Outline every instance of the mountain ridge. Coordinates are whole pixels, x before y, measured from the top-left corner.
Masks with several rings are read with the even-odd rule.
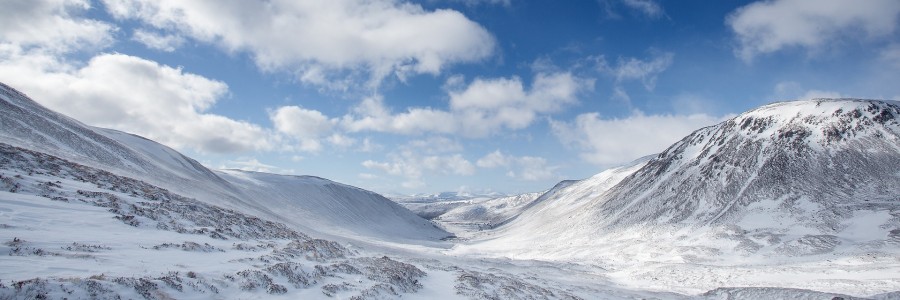
[[[59,113],[47,109],[13,88],[0,82],[0,124],[4,129],[0,134],[0,140],[28,149],[72,160],[127,177],[138,179],[211,204],[239,210],[285,222],[305,231],[334,235],[331,229],[340,228],[340,224],[354,224],[358,235],[372,234],[369,238],[385,240],[437,240],[449,234],[397,204],[373,192],[328,180],[335,188],[318,188],[302,177],[284,177],[255,174],[257,178],[280,181],[282,189],[292,186],[304,186],[311,189],[305,192],[296,188],[291,194],[280,190],[263,191],[255,184],[248,184],[233,173],[211,170],[194,160],[173,149],[141,136],[116,130],[89,126]],[[360,215],[366,209],[381,213],[376,217]],[[353,212],[349,214],[336,210],[338,206]],[[296,213],[310,217],[296,219]],[[342,231],[337,236],[346,236]]]
[[[498,253],[509,250],[518,257],[542,259],[585,258],[622,254],[647,243],[655,243],[651,248],[677,260],[723,261],[723,257],[756,257],[764,261],[779,257],[816,255],[835,252],[858,253],[875,249],[891,252],[892,233],[900,228],[900,177],[895,170],[900,170],[900,103],[893,101],[848,99],[818,99],[814,100],[773,103],[744,113],[716,125],[699,129],[674,144],[636,169],[632,168],[605,186],[585,180],[575,184],[590,192],[569,192],[552,196],[557,204],[537,205],[485,238],[484,243],[460,247],[461,251],[486,251]],[[860,223],[871,233],[860,235]],[[716,255],[698,254],[712,250]]]

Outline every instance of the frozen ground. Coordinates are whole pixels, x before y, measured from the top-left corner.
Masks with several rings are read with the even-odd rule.
[[[647,222],[647,226],[608,226],[597,212],[598,199],[632,186],[669,186],[642,175],[668,161],[648,157],[581,181],[566,181],[542,193],[499,197],[455,197],[403,202],[420,216],[377,194],[317,177],[277,175],[229,170],[211,170],[165,146],[130,134],[87,126],[44,108],[9,87],[0,85],[0,292],[0,299],[68,298],[73,299],[245,299],[250,298],[431,299],[822,299],[862,297],[900,300],[900,260],[900,213],[897,209],[896,178],[869,177],[854,183],[873,196],[863,203],[834,202],[841,197],[776,199],[782,202],[715,203],[747,213],[726,218],[735,222],[711,222],[692,227],[678,222]],[[895,132],[851,122],[826,133],[829,138],[846,131],[866,138],[865,142],[889,141],[866,153],[891,162],[897,157],[889,146]],[[869,169],[897,176],[892,164],[852,170],[856,176]],[[827,219],[798,218],[825,207],[832,210]],[[674,161],[703,151],[672,152],[658,156]],[[897,127],[882,111],[865,111],[883,124]],[[664,180],[704,173],[678,172],[660,177]],[[756,113],[754,126],[758,127],[774,121]],[[628,215],[637,218],[658,212],[652,210]],[[793,129],[788,137],[810,137]]]

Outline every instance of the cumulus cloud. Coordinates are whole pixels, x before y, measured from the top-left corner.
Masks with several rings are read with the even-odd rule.
[[[228,93],[228,87],[224,83],[137,57],[120,54],[104,54],[94,57],[83,66],[78,67],[50,56],[9,51],[1,54],[8,59],[0,60],[0,80],[20,89],[37,101],[53,110],[66,114],[91,125],[116,129],[141,135],[167,145],[178,148],[192,148],[202,152],[227,153],[273,148],[273,143],[268,132],[257,125],[206,112],[220,99]]]
[[[703,114],[685,115],[647,115],[638,111],[625,118],[615,118],[605,119],[596,113],[587,113],[577,116],[573,122],[563,122],[551,120],[551,127],[554,133],[563,144],[571,146],[581,150],[581,158],[591,163],[606,166],[622,163],[647,155],[659,152],[697,129],[720,122],[724,119]]]
[[[668,69],[674,61],[674,54],[670,52],[652,52],[649,58],[645,59],[641,59],[633,57],[626,58],[622,57],[618,58],[615,64],[610,63],[602,56],[592,57],[595,61],[597,70],[603,73],[609,74],[615,78],[614,87],[614,96],[625,101],[629,101],[630,97],[625,89],[624,84],[630,81],[640,81],[646,90],[651,91],[655,88],[658,75]]]
[[[592,86],[591,81],[579,78],[569,73],[537,73],[530,88],[526,88],[519,77],[484,79],[475,79],[467,87],[458,82],[449,87],[450,110],[442,110],[431,108],[408,108],[405,112],[393,113],[385,106],[381,97],[371,97],[364,100],[357,106],[354,112],[343,117],[341,123],[350,132],[367,131],[386,132],[402,134],[419,134],[428,133],[457,134],[473,138],[485,137],[504,129],[516,130],[526,128],[540,115],[559,111],[562,107],[576,103],[579,92]]]
[[[898,24],[897,20],[900,15],[900,2],[892,0],[872,0],[868,1],[836,0],[807,1],[801,0],[772,0],[755,2],[737,9],[727,17],[726,23],[736,35],[738,43],[734,53],[746,61],[751,61],[754,57],[788,48],[799,48],[812,51],[825,46],[831,41],[843,38],[869,38],[889,35],[895,32]]]
[[[497,150],[488,154],[476,161],[476,166],[483,168],[494,168],[504,166],[509,166],[511,159],[498,150]]]
[[[357,140],[348,136],[339,133],[335,133],[327,137],[327,141],[333,145],[342,148],[348,148],[356,144]]]
[[[263,71],[284,70],[297,73],[300,81],[327,86],[361,73],[368,77],[370,87],[376,86],[387,76],[393,74],[402,79],[409,74],[437,74],[448,64],[481,60],[491,55],[495,46],[494,38],[481,26],[454,10],[425,11],[420,5],[389,0],[337,0],[295,1],[281,0],[269,1],[263,4],[238,0],[221,1],[217,0],[195,1],[167,0],[103,0],[109,12],[117,18],[137,20],[154,29],[178,34],[199,41],[216,45],[228,52],[248,52]]]
[[[337,120],[330,119],[319,111],[307,109],[297,106],[284,106],[270,112],[269,116],[276,130],[281,133],[285,134],[299,142],[297,149],[304,151],[315,152],[321,150],[322,146],[319,140],[322,137],[332,133],[333,127]],[[353,143],[350,138],[337,134],[335,134],[328,138],[332,144],[349,146]]]
[[[194,149],[201,152],[228,153],[272,148],[274,143],[268,131],[257,125],[209,113],[209,109],[220,99],[228,95],[228,86],[221,82],[138,57],[120,54],[99,54],[86,61],[69,60],[67,55],[77,51],[99,50],[111,44],[116,27],[104,22],[86,18],[82,15],[93,9],[88,1],[70,0],[42,0],[28,1],[14,0],[4,4],[4,9],[0,13],[0,80],[25,92],[35,100],[51,109],[73,117],[90,125],[116,129],[141,135],[172,147]]]
[[[116,29],[113,25],[99,21],[82,18],[78,17],[92,8],[89,1],[85,0],[11,0],[3,2],[3,8],[0,12],[0,48],[4,45],[20,49],[27,49],[38,48],[43,51],[62,53],[71,51],[102,48],[112,43],[114,39],[112,35]]]
[[[541,157],[527,156],[518,157],[505,154],[499,150],[496,150],[475,161],[477,166],[483,168],[495,168],[502,167],[508,169],[507,176],[518,179],[528,181],[533,181],[549,179],[559,177],[555,172],[559,167],[553,166],[548,166],[547,160]]]

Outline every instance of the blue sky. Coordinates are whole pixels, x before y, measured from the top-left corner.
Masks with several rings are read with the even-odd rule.
[[[617,164],[660,151],[692,131],[754,107],[775,101],[819,97],[900,98],[900,2],[889,0],[756,1],[644,0],[547,1],[488,0],[194,1],[166,0],[6,0],[0,13],[0,80],[21,90],[44,105],[86,123],[136,133],[169,145],[213,168],[237,168],[287,174],[316,175],[384,193],[404,194],[455,191],[516,193],[545,190],[560,180],[584,178]]]

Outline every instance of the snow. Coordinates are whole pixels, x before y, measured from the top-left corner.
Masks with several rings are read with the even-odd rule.
[[[0,236],[0,298],[148,298],[207,299],[211,298],[512,299],[712,299],[896,297],[900,285],[900,213],[897,194],[900,145],[897,103],[848,99],[778,103],[756,109],[716,126],[701,129],[658,155],[642,158],[583,180],[563,182],[544,192],[519,195],[472,195],[456,193],[400,199],[402,206],[377,194],[314,176],[290,176],[232,170],[209,170],[192,159],[155,142],[119,131],[90,127],[46,109],[0,83]]]

